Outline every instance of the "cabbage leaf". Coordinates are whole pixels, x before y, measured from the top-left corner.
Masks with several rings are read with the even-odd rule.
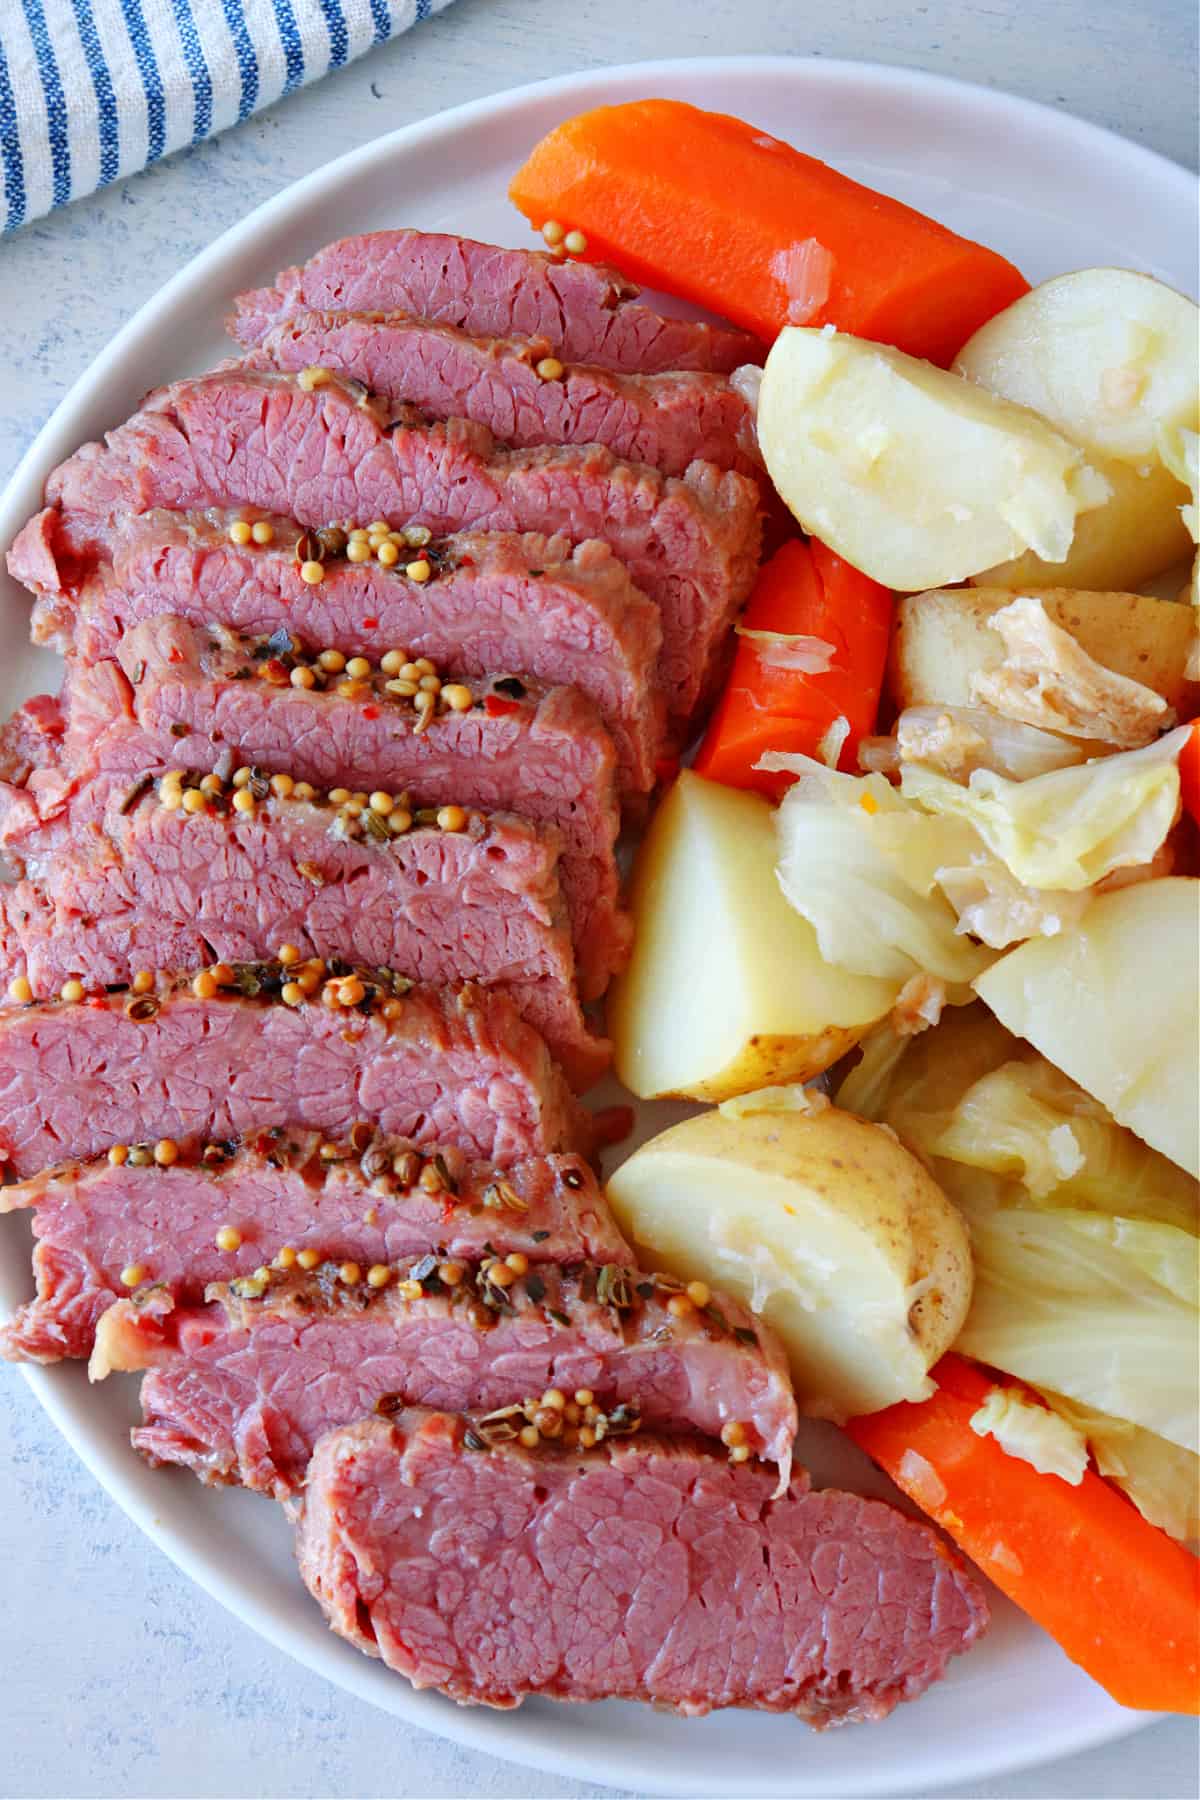
[[[1142,1426],[1191,1451],[1198,1450],[1196,1345],[1200,1319],[1196,1306],[1180,1296],[1200,1248],[1195,1237],[1176,1228],[1094,1217],[1063,1209],[980,1206],[970,1201],[965,1207],[975,1265],[975,1287],[971,1310],[957,1344],[962,1351],[1037,1386],[1049,1387],[1082,1404]],[[1156,1233],[1153,1258],[1143,1240],[1147,1228]]]
[[[1026,1398],[1019,1389],[992,1388],[984,1403],[969,1421],[971,1430],[980,1436],[991,1435],[1006,1453],[1030,1463],[1039,1473],[1056,1475],[1073,1487],[1081,1484],[1088,1460],[1087,1444],[1082,1434],[1055,1411]]]
[[[978,768],[989,768],[1009,778],[1025,780],[1058,768],[1077,765],[1096,753],[1096,746],[1007,718],[984,707],[963,707],[922,704],[906,708],[896,721],[894,740],[898,763],[911,762],[927,765],[957,781],[964,781]]]
[[[1150,1515],[1191,1516],[1180,1495],[1195,1453],[1200,1409],[1200,1183],[1114,1121],[1103,1105],[974,1005],[948,1012],[937,1027],[901,1045],[884,1025],[869,1034],[859,1065],[842,1081],[835,1103],[891,1126],[907,1146],[925,1159],[942,1188],[963,1212],[971,1236],[975,1274],[974,1299],[958,1348],[1114,1425],[1102,1438],[1111,1461],[1124,1455]],[[1089,1439],[1100,1465],[1100,1440]]]
[[[1149,1522],[1184,1543],[1200,1540],[1200,1456],[1132,1423],[1090,1409],[1047,1389],[1041,1394],[1054,1411],[1085,1438],[1099,1472],[1121,1489]]]
[[[977,843],[975,831],[952,820],[936,820],[907,803],[881,775],[861,777],[836,773],[813,759],[770,753],[759,766],[800,772],[776,814],[779,847],[778,880],[789,903],[813,925],[824,960],[857,973],[904,982],[920,972],[937,976],[963,999],[971,982],[995,957],[958,933],[956,913],[936,887],[936,870],[942,863],[967,861]]]
[[[989,770],[977,769],[964,786],[923,765],[905,764],[901,773],[901,794],[935,815],[973,826],[989,850],[1005,864],[1017,881],[1032,889],[1079,891],[1090,887],[1116,869],[1149,864],[1177,818],[1180,790],[1177,760],[1190,732],[1183,726],[1146,747],[1014,782]]]
[[[1200,1231],[1196,1180],[1122,1126],[1084,1090],[1041,1057],[1007,1061],[966,1088],[943,1124],[922,1134],[922,1149],[927,1153],[1022,1182],[1029,1201],[1148,1219],[1192,1232]]]

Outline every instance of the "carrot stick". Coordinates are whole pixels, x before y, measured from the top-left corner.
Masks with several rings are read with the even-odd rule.
[[[1191,734],[1180,755],[1178,764],[1183,804],[1196,822],[1200,826],[1200,718],[1192,722]]]
[[[927,1402],[903,1403],[848,1423],[847,1432],[960,1546],[1009,1597],[1056,1639],[1066,1653],[1121,1704],[1135,1708],[1193,1714],[1200,1710],[1200,1561],[1141,1516],[1128,1500],[1090,1469],[1077,1488],[1005,1452],[994,1438],[978,1436],[968,1423],[996,1384],[967,1361],[951,1353],[931,1371],[939,1389]]]
[[[855,769],[858,740],[873,729],[886,660],[892,614],[892,594],[850,566],[818,540],[787,542],[761,569],[740,630],[780,633],[814,639],[814,661],[820,661],[820,645],[828,646],[829,668],[806,671],[786,667],[788,645],[741,635],[730,677],[694,763],[697,772],[713,780],[778,799],[795,777],[759,771],[754,766],[766,750],[821,756],[825,734],[843,718],[851,728],[838,758],[843,768]]]
[[[873,191],[738,119],[662,98],[594,109],[567,120],[541,140],[511,181],[509,197],[539,231],[549,219],[586,235],[586,257],[613,262],[626,274],[723,314],[769,342],[788,324],[830,324],[946,366],[977,328],[1028,290],[1028,283],[1007,260],[885,195]]]

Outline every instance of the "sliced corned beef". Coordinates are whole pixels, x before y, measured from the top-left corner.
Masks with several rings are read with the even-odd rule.
[[[0,1212],[33,1209],[37,1295],[0,1332],[0,1355],[43,1362],[91,1355],[98,1318],[119,1298],[128,1297],[131,1277],[139,1298],[164,1294],[180,1305],[199,1305],[209,1282],[245,1276],[280,1255],[290,1265],[302,1253],[339,1267],[348,1261],[377,1271],[404,1258],[479,1260],[487,1243],[496,1254],[522,1253],[531,1263],[632,1260],[588,1165],[576,1155],[526,1160],[501,1170],[447,1146],[433,1154],[371,1135],[369,1143],[323,1143],[317,1134],[275,1129],[242,1144],[212,1144],[160,1168],[145,1146],[117,1165],[102,1157],[0,1188]],[[218,1248],[217,1234],[232,1228],[240,1240],[231,1248]]]
[[[635,582],[661,608],[663,635],[659,681],[675,719],[688,719],[722,670],[731,625],[755,578],[761,535],[759,490],[750,479],[697,462],[681,480],[617,459],[603,447],[500,450],[485,427],[463,420],[431,425],[395,417],[339,377],[311,390],[293,376],[228,369],[158,390],[132,419],[108,435],[107,446],[86,445],[50,476],[48,500],[102,522],[155,507],[180,510],[245,504],[288,516],[310,529],[366,523],[379,517],[394,526],[420,525],[436,534],[466,530],[565,533],[574,541],[599,537],[608,542]]]
[[[343,554],[325,555],[324,579],[316,587],[301,580],[296,552],[302,532],[292,521],[275,517],[271,546],[235,545],[227,533],[233,515],[150,513],[123,517],[97,534],[96,523],[49,507],[26,525],[8,557],[10,572],[40,595],[33,616],[33,638],[91,661],[112,654],[123,631],[164,611],[203,625],[215,620],[256,636],[294,629],[319,646],[377,657],[397,647],[434,661],[449,677],[481,677],[502,669],[577,688],[594,702],[615,743],[624,787],[635,794],[650,791],[663,742],[664,708],[654,677],[663,635],[658,607],[636,589],[607,544],[592,538],[573,549],[568,538],[516,533],[464,533],[436,539],[421,551],[434,573],[424,585],[376,562],[352,563]]]
[[[328,367],[362,382],[375,394],[399,404],[409,403],[433,419],[467,418],[485,424],[499,440],[517,449],[546,444],[601,444],[620,457],[681,476],[696,459],[754,476],[762,473],[752,415],[745,399],[724,375],[680,371],[650,375],[622,375],[595,365],[560,362],[548,338],[473,337],[449,326],[395,312],[320,312],[300,313],[275,326],[245,360],[245,367],[291,371]]]
[[[537,1265],[520,1274],[484,1260],[452,1287],[431,1270],[400,1265],[387,1287],[346,1284],[332,1268],[322,1277],[267,1271],[271,1279],[212,1286],[210,1305],[192,1311],[120,1302],[105,1317],[96,1349],[106,1368],[150,1368],[142,1389],[143,1424],[132,1440],[152,1461],[184,1464],[208,1481],[236,1481],[284,1499],[301,1488],[314,1445],[325,1431],[413,1403],[484,1414],[557,1389],[564,1397],[588,1389],[599,1412],[621,1405],[650,1423],[717,1434],[736,1423],[757,1455],[788,1465],[797,1416],[785,1359],[773,1335],[737,1304],[717,1295],[709,1306],[677,1318],[667,1304],[682,1284],[614,1264]]]
[[[984,1590],[929,1529],[883,1503],[835,1490],[814,1491],[800,1470],[781,1496],[762,1467],[731,1467],[698,1443],[637,1435],[608,1439],[585,1453],[507,1441],[480,1452],[475,1421],[415,1410],[391,1420],[365,1420],[322,1438],[313,1455],[297,1538],[299,1569],[335,1631],[421,1688],[436,1688],[460,1702],[511,1708],[531,1694],[576,1702],[612,1698],[646,1701],[693,1717],[729,1705],[792,1713],[816,1727],[879,1719],[922,1692],[985,1631],[989,1615]]]
[[[498,1163],[591,1145],[590,1121],[572,1098],[544,1043],[503,995],[486,990],[412,988],[380,971],[363,971],[344,995],[363,994],[354,1004],[325,1004],[323,989],[296,1006],[279,998],[284,982],[297,979],[277,964],[233,967],[213,998],[199,998],[184,979],[145,993],[89,993],[83,1000],[0,1006],[0,1153],[20,1178],[69,1160],[90,1157],[112,1146],[168,1138],[183,1146],[237,1137],[281,1124],[344,1138],[362,1121],[419,1146],[448,1143]]]
[[[267,646],[224,631],[202,632],[166,614],[147,621],[120,640],[120,664],[70,662],[62,707],[36,715],[47,726],[41,745],[21,714],[0,742],[0,767],[32,748],[42,759],[4,799],[6,840],[15,844],[31,821],[78,809],[116,785],[124,794],[149,771],[233,772],[240,763],[291,776],[321,789],[409,796],[409,810],[447,805],[513,813],[559,829],[563,841],[559,872],[575,939],[579,983],[584,1000],[596,997],[626,959],[630,926],[621,904],[613,849],[620,826],[613,747],[589,702],[574,689],[550,689],[508,677],[472,686],[468,710],[454,710],[441,693],[425,704],[389,689],[392,679],[376,667],[364,678],[327,673],[289,650],[264,656]],[[307,689],[290,682],[298,659],[316,684]]]
[[[560,834],[510,815],[393,812],[389,818],[356,800],[340,806],[310,789],[274,794],[265,775],[252,779],[253,813],[235,810],[233,783],[210,776],[206,793],[193,775],[184,782],[147,781],[92,805],[85,792],[62,820],[43,822],[9,846],[23,858],[28,880],[0,890],[0,991],[24,975],[37,998],[57,994],[68,979],[85,975],[96,985],[128,983],[140,970],[271,959],[286,944],[304,955],[397,969],[432,985],[468,980],[503,991],[543,1036],[579,1091],[595,1082],[607,1067],[608,1045],[587,1027],[574,990],[575,963],[569,921],[558,880]]]
[[[537,251],[504,248],[454,236],[399,229],[345,238],[327,245],[304,265],[281,271],[274,286],[239,295],[229,329],[244,345],[258,344],[278,322],[306,309],[396,310],[486,336],[544,336],[568,359],[626,371],[709,370],[728,372],[745,363],[761,363],[765,352],[757,340],[740,330],[668,318],[637,302],[638,287],[605,265],[568,261]]]

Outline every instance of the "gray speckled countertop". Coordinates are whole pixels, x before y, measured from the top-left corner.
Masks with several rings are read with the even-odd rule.
[[[806,0],[572,0],[459,0],[440,18],[245,125],[0,243],[0,484],[64,391],[144,298],[234,220],[297,177],[381,132],[469,98],[576,68],[682,54],[792,52],[896,62],[1003,87],[1074,111],[1192,166],[1196,159],[1196,10],[1189,0],[936,0],[905,7],[879,0],[845,0],[835,9]],[[609,1791],[538,1774],[437,1740],[331,1688],[250,1633],[179,1574],[106,1497],[43,1415],[19,1374],[0,1373],[0,1796],[76,1800],[79,1796],[281,1800],[293,1796],[599,1796]],[[1196,1728],[1181,1719],[1040,1770],[958,1790],[961,1800],[989,1796],[1181,1800],[1200,1789]]]

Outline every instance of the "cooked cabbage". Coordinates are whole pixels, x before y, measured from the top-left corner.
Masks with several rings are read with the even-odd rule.
[[[877,1025],[861,1040],[859,1061],[845,1077],[835,1096],[835,1104],[875,1122],[887,1123],[906,1143],[917,1137],[914,1147],[926,1154],[926,1141],[931,1133],[940,1133],[965,1092],[981,1077],[1021,1054],[1022,1046],[979,1001],[944,1013],[936,1029],[913,1038],[898,1034],[890,1018]],[[913,1120],[922,1120],[922,1128],[913,1134]]]
[[[965,781],[976,769],[987,768],[1012,779],[1023,780],[1060,768],[1077,765],[1096,752],[1093,746],[1005,717],[984,707],[959,707],[924,704],[907,707],[896,720],[895,745],[899,761],[925,764],[958,781]]]
[[[1115,869],[1150,863],[1175,821],[1179,806],[1178,758],[1189,734],[1185,726],[1145,747],[1015,783],[987,770],[976,770],[965,787],[922,765],[903,766],[901,794],[939,817],[972,825],[988,848],[1022,884],[1034,889],[1078,891],[1090,887]]]
[[[751,628],[740,624],[735,627],[736,635],[750,645],[760,666],[765,669],[812,674],[825,673],[835,666],[836,646],[815,636]]]
[[[859,1060],[844,1078],[835,1096],[835,1103],[841,1108],[873,1122],[886,1122],[886,1108],[899,1064],[905,1059],[913,1041],[911,1037],[898,1032],[890,1016],[861,1039]]]
[[[989,624],[1005,641],[1005,657],[997,667],[981,670],[971,678],[971,698],[1009,718],[1033,726],[1128,748],[1144,745],[1175,718],[1165,699],[1151,687],[1111,670],[1092,657],[1072,635],[1050,619],[1040,598],[1021,594],[991,616]]]
[[[1087,1444],[1082,1434],[1055,1411],[1025,1398],[1019,1389],[992,1388],[984,1403],[970,1419],[970,1428],[979,1436],[991,1435],[1006,1453],[1030,1463],[1039,1473],[1056,1475],[1071,1485],[1078,1486],[1082,1481],[1088,1462]]]
[[[769,753],[759,766],[799,773],[778,811],[779,880],[787,900],[813,925],[824,960],[856,973],[904,982],[921,972],[937,975],[964,998],[970,981],[994,960],[990,953],[959,935],[954,910],[935,887],[937,866],[967,861],[978,840],[973,829],[950,819],[936,820],[905,801],[882,776],[839,775],[811,758]]]
[[[828,1094],[821,1088],[797,1082],[771,1085],[720,1101],[717,1109],[724,1117],[737,1119],[761,1114],[792,1113],[813,1117],[828,1109],[831,1103]]]
[[[790,904],[813,926],[824,961],[855,974],[904,982],[921,973],[945,982],[950,1004],[965,1003],[968,984],[995,960],[991,954],[1034,936],[1053,937],[1079,924],[1096,884],[1118,871],[1151,869],[1180,807],[1177,760],[1187,734],[1183,728],[1144,748],[1016,781],[976,767],[966,786],[930,766],[904,761],[899,792],[881,774],[843,775],[809,757],[771,752],[758,767],[798,775],[777,813],[779,883]]]
[[[1191,1232],[1198,1230],[1197,1183],[1187,1173],[1118,1124],[1103,1106],[1043,1058],[1008,1061],[967,1086],[939,1129],[936,1122],[922,1134],[924,1152],[1013,1179],[1023,1184],[1028,1200],[1150,1220]]]
[[[1055,937],[1079,923],[1092,898],[1090,888],[1075,893],[1062,889],[1044,890],[1022,885],[1004,863],[981,850],[965,866],[941,866],[937,872],[937,884],[957,914],[958,928],[998,951],[1034,937]]]
[[[1123,1491],[1147,1520],[1182,1542],[1200,1539],[1200,1459],[1195,1454],[1142,1427],[1083,1406],[1047,1389],[1041,1393],[1053,1410],[1084,1437],[1099,1471]]]
[[[1115,1424],[1092,1444],[1099,1463],[1101,1439],[1114,1466],[1119,1453],[1135,1475],[1121,1480],[1134,1499],[1133,1480],[1151,1511],[1177,1523],[1189,1509],[1179,1496],[1189,1465],[1179,1459],[1196,1450],[1200,1392],[1200,1183],[1115,1121],[1103,1106],[975,1005],[947,1012],[934,1030],[904,1041],[887,1022],[866,1037],[860,1061],[841,1084],[835,1103],[892,1127],[905,1145],[925,1158],[943,1191],[960,1206],[970,1230],[975,1266],[974,1302],[958,1344],[962,1351]]]
[[[964,1206],[977,1274],[972,1307],[957,1344],[964,1352],[1035,1385],[1046,1386],[1092,1408],[1138,1424],[1191,1451],[1198,1450],[1197,1336],[1200,1320],[1196,1305],[1181,1297],[1200,1248],[1194,1235],[1175,1228],[1057,1209],[994,1206],[970,1201]]]

